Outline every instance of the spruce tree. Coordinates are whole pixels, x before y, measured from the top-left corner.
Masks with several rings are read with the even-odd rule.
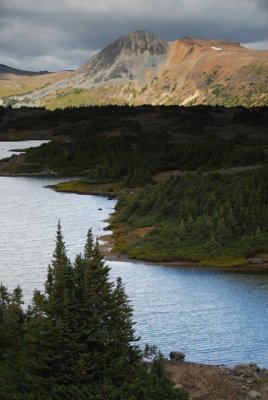
[[[86,242],[84,248],[84,258],[87,260],[91,260],[93,255],[94,241],[92,230],[93,229],[89,229],[87,233],[87,237]]]
[[[103,400],[123,400],[127,399],[140,400],[154,400],[187,399],[174,390],[171,383],[162,370],[155,368],[150,373],[141,363],[141,353],[136,346],[136,340],[132,319],[132,309],[125,292],[121,278],[117,280],[115,286],[109,279],[109,267],[106,266],[99,249],[98,242],[94,243],[91,230],[88,233],[83,255],[78,255],[72,266],[67,256],[60,225],[58,224],[56,245],[51,265],[49,269],[44,294],[36,291],[32,303],[27,312],[23,345],[20,357],[23,376],[19,400]],[[2,290],[2,302],[5,303],[9,298],[6,292]]]
[[[75,300],[79,302],[76,318],[80,320],[78,332],[80,345],[82,337],[84,349],[83,359],[87,366],[88,379],[97,380],[102,379],[105,374],[108,362],[107,357],[107,348],[109,340],[110,309],[112,306],[112,291],[113,285],[109,280],[109,267],[106,266],[100,253],[98,243],[93,244],[92,233],[89,231],[84,251],[84,255],[76,259],[76,263],[74,269],[74,276],[78,277],[80,273],[80,289],[79,291],[76,283],[76,290],[80,297]]]
[[[139,363],[141,352],[135,344],[139,339],[135,334],[134,325],[132,319],[133,315],[133,311],[125,291],[123,283],[121,278],[117,278],[113,294],[110,324],[109,331],[109,355],[111,362],[109,370],[109,375],[114,376],[117,381],[121,381],[126,379],[126,375],[130,373],[130,368]]]
[[[73,283],[72,280],[72,275],[73,271],[70,260],[68,259],[62,233],[60,221],[58,223],[56,238],[56,244],[55,249],[53,255],[52,264],[53,265],[49,266],[47,280],[45,287],[46,287],[46,293],[48,304],[48,312],[53,318],[57,319],[61,319],[65,311],[65,306],[68,301],[72,288]]]
[[[37,390],[36,395],[40,391],[49,392],[51,388],[60,384],[66,385],[70,378],[70,365],[72,357],[69,323],[72,319],[70,312],[72,304],[72,266],[67,256],[60,223],[59,221],[57,229],[56,243],[51,266],[49,266],[44,295],[37,291],[34,294],[32,305],[28,311],[28,321],[26,325],[25,344],[27,351],[24,355],[23,366],[27,373],[27,378],[25,384],[25,388],[26,394],[29,390],[33,395]]]

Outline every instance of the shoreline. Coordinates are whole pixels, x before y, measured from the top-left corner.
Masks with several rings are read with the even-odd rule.
[[[209,266],[203,265],[199,262],[186,260],[161,261],[147,260],[132,258],[124,254],[114,251],[114,246],[113,231],[110,234],[104,233],[97,238],[102,242],[100,245],[100,249],[104,257],[108,261],[130,262],[135,263],[143,263],[149,265],[158,265],[168,267],[181,268],[204,269],[217,272],[249,274],[268,274],[268,263],[266,262],[259,265],[247,264],[248,265],[218,266]],[[76,190],[73,188],[67,187],[69,188],[64,187],[64,190],[59,189],[56,185],[49,185],[50,188],[60,193],[71,193],[81,195],[95,195],[105,197],[108,199],[115,199],[118,197],[118,193],[114,192],[108,192],[104,190],[104,186],[96,190],[96,187],[85,190],[81,188],[83,190]]]
[[[205,269],[217,272],[223,272],[247,274],[268,274],[268,262],[265,258],[261,264],[255,264],[247,263],[239,265],[206,265],[196,261],[186,260],[173,260],[171,261],[151,260],[139,258],[132,258],[124,254],[114,251],[115,242],[113,238],[114,231],[107,235],[105,232],[98,238],[103,242],[100,246],[102,253],[107,261],[120,261],[142,263],[153,265],[159,265],[168,267],[181,268]],[[107,188],[110,187],[110,183],[92,184],[85,184],[82,182],[77,182],[75,186],[72,181],[62,182],[60,185],[52,185],[52,189],[61,193],[73,193],[81,195],[94,195],[106,197],[108,199],[117,199],[119,195],[125,196],[127,194],[117,182],[117,186],[113,186],[115,190],[111,191]],[[112,216],[108,218],[111,220]]]
[[[106,261],[113,261],[137,263],[143,263],[149,265],[158,265],[166,267],[183,268],[202,269],[218,272],[248,274],[268,274],[268,262],[258,265],[254,265],[250,264],[241,266],[209,266],[203,265],[199,262],[186,260],[160,261],[138,259],[132,258],[124,254],[114,251],[114,241],[112,237],[113,231],[109,234],[103,234],[97,238],[103,243],[100,243],[100,249]],[[108,199],[116,199],[117,197],[116,193],[112,192],[106,192],[101,190],[90,190],[86,192],[85,191],[71,190],[61,190],[57,188],[57,185],[47,185],[46,187],[60,193],[69,193],[81,195],[88,195],[105,197]],[[0,176],[9,177],[21,177],[44,178],[71,178],[72,180],[83,179],[83,176],[73,176],[47,172],[49,173],[29,173],[19,174],[5,173],[1,172]]]
[[[199,262],[178,260],[176,261],[153,261],[138,259],[131,258],[124,254],[117,253],[113,249],[114,244],[112,236],[112,232],[109,234],[105,234],[98,237],[98,240],[103,243],[99,243],[100,250],[106,261],[130,262],[133,263],[142,263],[148,265],[156,265],[167,267],[182,268],[201,269],[208,270],[216,272],[234,273],[249,274],[268,274],[268,264],[265,263],[260,265],[252,266],[251,265],[245,266],[222,267],[220,266],[211,267],[202,265]]]

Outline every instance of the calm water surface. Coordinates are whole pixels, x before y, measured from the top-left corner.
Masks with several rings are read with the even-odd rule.
[[[268,367],[268,276],[225,274],[206,270],[180,269],[145,264],[141,262],[110,262],[112,279],[121,275],[135,310],[136,331],[141,338],[142,345],[146,342],[157,345],[166,355],[172,350],[180,350],[186,353],[187,360],[230,365],[240,362],[256,361],[261,366]],[[45,179],[0,177],[0,281],[11,289],[20,284],[23,288],[25,300],[29,304],[34,288],[42,289],[46,274],[47,266],[54,248],[54,241],[57,222],[60,217],[69,256],[73,259],[76,254],[82,251],[88,227],[92,227],[95,235],[101,235],[108,215],[112,212],[115,202],[100,197],[58,193],[43,187],[60,180]]]
[[[10,288],[20,284],[24,290],[25,300],[29,302],[34,288],[41,289],[46,278],[46,270],[55,246],[55,235],[57,223],[60,218],[69,255],[72,261],[77,253],[82,252],[88,228],[92,227],[94,233],[97,237],[103,233],[103,226],[107,225],[104,221],[113,209],[115,201],[109,201],[105,198],[94,196],[82,196],[56,193],[51,189],[43,187],[61,181],[57,179],[44,179],[16,177],[0,177],[0,280]]]

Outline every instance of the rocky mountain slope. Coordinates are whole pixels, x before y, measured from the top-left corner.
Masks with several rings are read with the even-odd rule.
[[[166,64],[169,53],[169,44],[151,33],[137,31],[118,39],[80,67],[74,77],[82,88],[90,88],[97,84],[103,84],[110,81],[118,81],[123,80],[136,81],[145,84],[148,71],[150,71],[151,77],[157,77],[162,67]]]
[[[235,42],[196,39],[187,37],[171,42],[166,42],[152,33],[137,31],[122,37],[117,40],[86,62],[76,71],[63,76],[59,73],[51,83],[28,94],[21,96],[2,97],[2,103],[7,104],[12,103],[17,106],[24,105],[38,106],[43,105],[49,108],[98,104],[163,104],[190,105],[203,104],[233,106],[239,105],[248,106],[268,105],[268,51],[256,51],[248,49]]]

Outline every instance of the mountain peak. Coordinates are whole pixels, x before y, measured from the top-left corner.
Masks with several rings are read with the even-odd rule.
[[[98,84],[108,81],[121,79],[136,80],[143,82],[145,81],[145,76],[148,71],[153,75],[155,75],[159,66],[167,59],[169,51],[169,43],[152,33],[144,31],[135,31],[117,39],[103,50],[81,66],[77,72],[77,77],[81,76],[91,78],[90,84]]]
[[[168,48],[168,43],[156,35],[150,32],[144,31],[140,31],[135,31],[123,36],[115,41],[114,44],[120,47],[130,54],[142,54],[147,51],[150,55],[164,55]]]

